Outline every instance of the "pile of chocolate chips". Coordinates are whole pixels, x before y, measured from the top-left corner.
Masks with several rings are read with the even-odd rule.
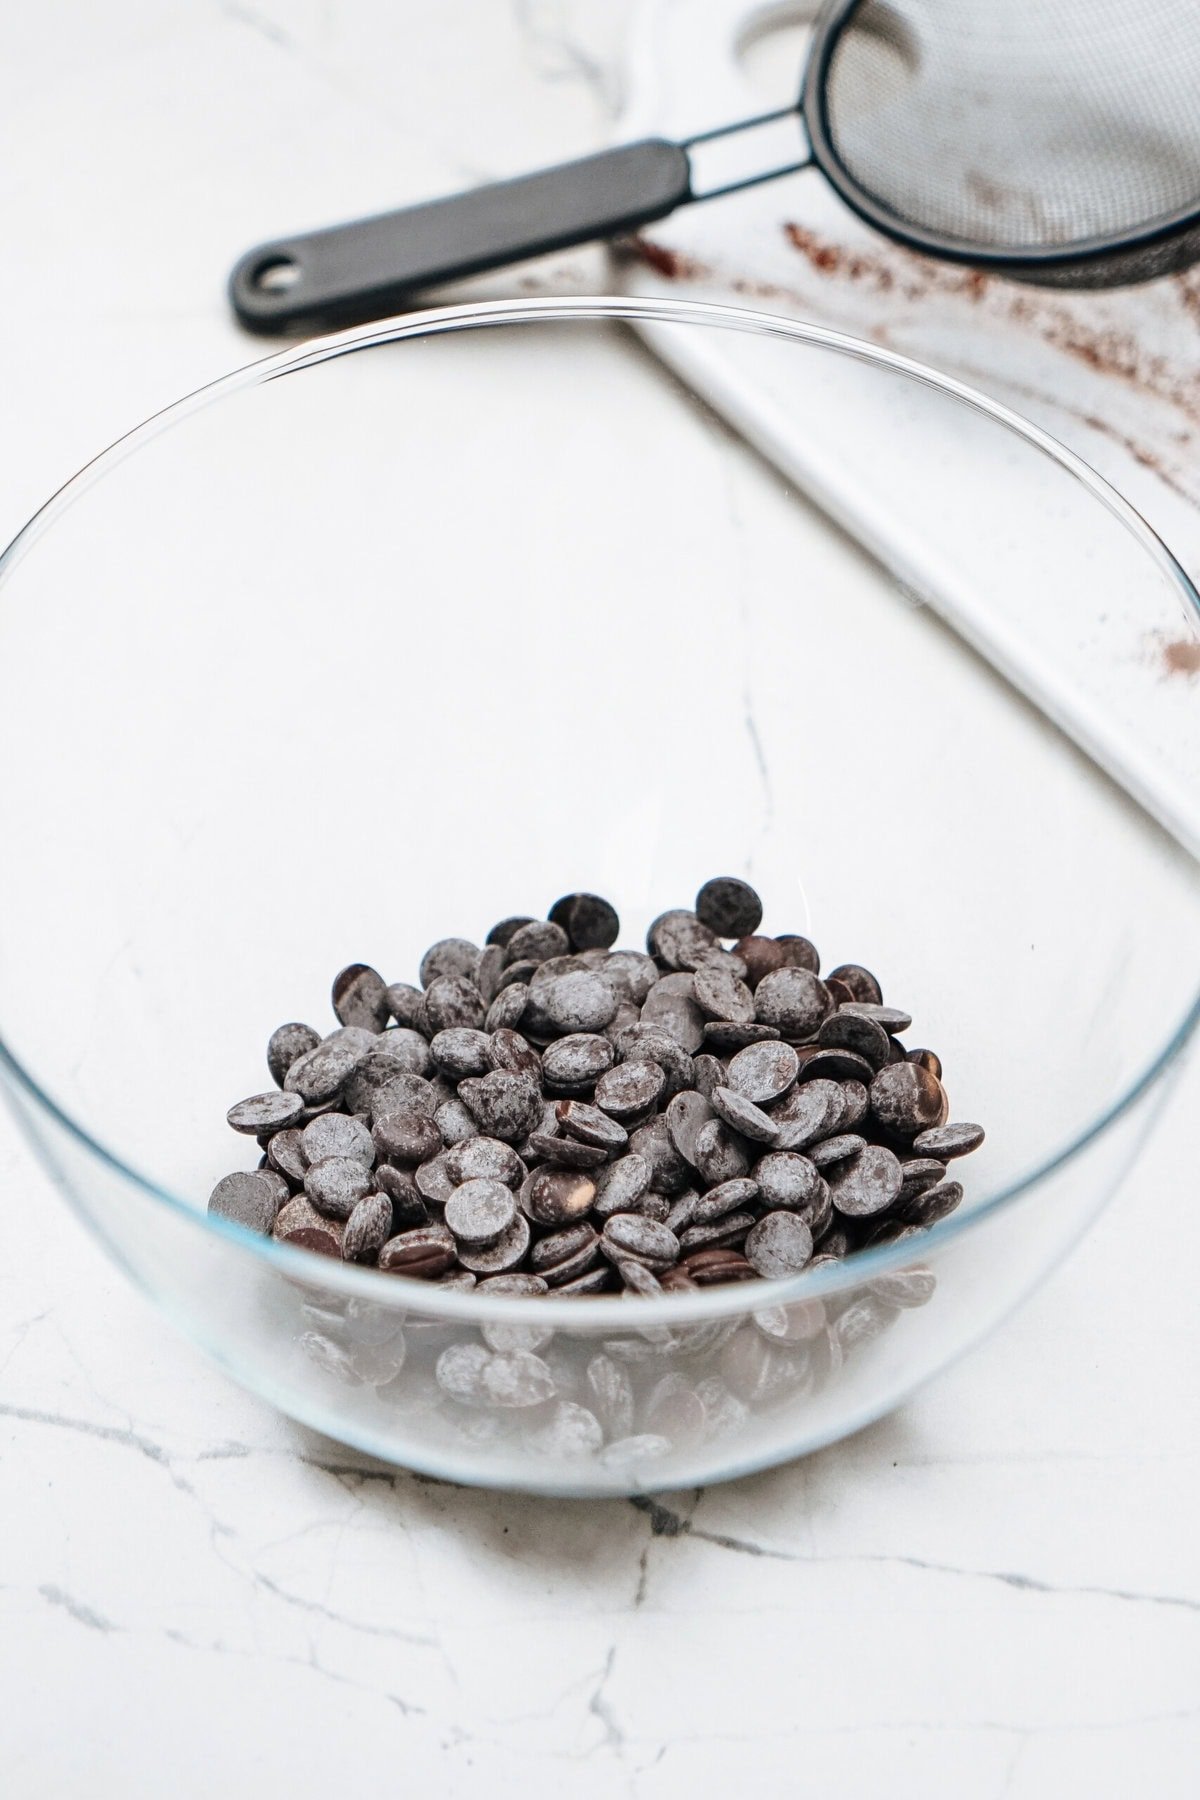
[[[956,1208],[964,1191],[946,1165],[983,1141],[980,1126],[951,1123],[937,1054],[901,1043],[911,1015],[888,1004],[867,968],[843,963],[822,978],[817,950],[803,935],[761,936],[762,901],[743,880],[720,876],[701,887],[693,910],[666,911],[648,928],[646,953],[614,949],[620,920],[607,900],[582,892],[560,898],[545,920],[509,917],[491,929],[483,946],[450,937],[425,952],[417,985],[389,984],[371,967],[354,963],[337,975],[331,996],[340,1027],[326,1036],[300,1022],[278,1027],[266,1055],[277,1088],[231,1107],[229,1125],[259,1142],[259,1169],[223,1177],[208,1210],[297,1247],[427,1282],[527,1295],[656,1294],[760,1277],[782,1278],[874,1243],[918,1233]]]

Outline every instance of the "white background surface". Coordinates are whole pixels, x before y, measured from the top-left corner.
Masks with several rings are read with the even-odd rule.
[[[462,1493],[379,1468],[278,1418],[215,1373],[132,1294],[65,1212],[6,1121],[0,1123],[0,1513],[0,1778],[13,1795],[324,1795],[333,1788],[474,1796],[884,1795],[1182,1795],[1194,1790],[1200,1592],[1195,1435],[1196,1071],[1190,1071],[1137,1175],[1078,1252],[998,1337],[897,1416],[805,1463],[735,1486],[664,1497],[659,1511]],[[77,3],[6,10],[0,22],[0,207],[6,259],[0,353],[0,537],[93,449],[175,394],[256,353],[226,319],[224,269],[247,242],[583,150],[607,136],[623,9],[604,0],[444,0],[435,10],[349,0],[244,7],[127,0],[93,9]],[[548,286],[598,286],[604,267],[589,254],[535,272]]]

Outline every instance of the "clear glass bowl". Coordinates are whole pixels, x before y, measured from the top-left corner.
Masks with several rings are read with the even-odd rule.
[[[880,409],[862,480],[877,481],[881,454],[904,480],[904,419],[937,434],[956,470],[954,494],[909,494],[912,529],[946,555],[1004,538],[1016,578],[1046,588],[1104,565],[1157,616],[1165,589],[1195,626],[1195,594],[1153,534],[1090,470],[1003,410],[881,350],[765,315],[659,301],[514,302],[416,315],[285,351],[181,401],[100,456],[37,514],[0,563],[0,1025],[7,1090],[46,1163],[115,1260],[226,1370],[299,1420],[380,1457],[459,1481],[571,1495],[707,1483],[801,1454],[877,1418],[993,1327],[1077,1239],[1139,1149],[1198,1015],[1200,878],[1196,863],[934,617],[675,381],[630,326],[650,332],[669,362],[717,332],[741,332],[761,378],[794,395],[852,361]],[[766,898],[766,930],[812,935],[827,962],[864,961],[944,1059],[953,1115],[987,1125],[987,1145],[964,1165],[965,1204],[920,1240],[865,1252],[783,1284],[748,1284],[659,1298],[517,1299],[457,1292],[309,1256],[205,1216],[212,1182],[255,1155],[223,1125],[226,1106],[263,1086],[266,1035],[290,1017],[332,1027],[327,984],[352,959],[412,980],[424,946],[585,887],[611,895],[623,915],[622,943],[640,947],[648,920],[723,871],[746,874]],[[433,1372],[448,1345],[486,1343],[494,1356],[536,1344],[543,1397],[525,1407],[446,1395]],[[915,1262],[934,1279],[895,1282]]]

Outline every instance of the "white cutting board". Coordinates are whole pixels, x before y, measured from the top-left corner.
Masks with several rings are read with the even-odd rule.
[[[879,440],[879,385],[851,366],[827,369],[814,385],[811,357],[796,358],[795,392],[787,392],[787,359],[734,332],[651,332],[647,338],[688,382],[970,640],[1180,839],[1200,854],[1200,673],[1193,644],[1200,627],[1163,584],[1157,597],[1133,574],[1137,558],[1061,559],[1053,580],[1028,581],[1029,544],[1006,542],[999,504],[994,542],[980,542],[977,507],[956,536],[954,458],[930,438],[927,402],[902,418],[891,395],[878,482],[870,479],[870,444]],[[681,211],[643,234],[649,253],[622,258],[617,279],[626,292],[721,300],[832,325],[950,372],[1027,415],[1084,456],[1141,510],[1196,580],[1200,574],[1200,270],[1123,292],[1076,294],[1008,283],[913,255],[875,235],[845,208],[814,169]],[[633,24],[620,140],[658,134],[681,138],[764,110],[764,98],[744,72],[743,46],[774,19],[803,17],[805,8],[740,0],[642,0]],[[994,455],[998,495],[1008,482],[1014,518],[1036,513],[1031,458],[1005,456],[1000,432],[976,432],[969,453]],[[934,556],[931,536],[911,529],[935,481],[943,496]],[[1046,485],[1058,501],[1062,484],[1051,469]],[[897,433],[907,434],[903,459],[896,455]]]

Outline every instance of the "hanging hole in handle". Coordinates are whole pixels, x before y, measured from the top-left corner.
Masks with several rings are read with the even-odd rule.
[[[274,256],[259,265],[251,274],[251,285],[256,291],[270,295],[282,295],[291,291],[300,280],[300,265],[292,259],[281,256]]]

